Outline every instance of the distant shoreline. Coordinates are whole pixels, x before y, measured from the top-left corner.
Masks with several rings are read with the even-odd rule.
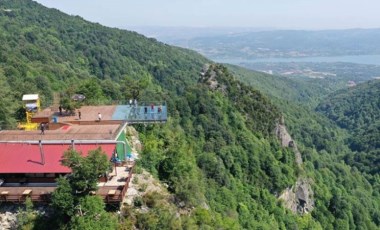
[[[274,58],[266,58],[244,59],[235,58],[217,59],[213,59],[214,61],[222,63],[238,64],[241,63],[289,63],[296,62],[301,63],[299,62],[328,63],[341,62],[358,64],[375,65],[380,65],[380,55],[346,55],[344,56],[326,56],[308,57]]]

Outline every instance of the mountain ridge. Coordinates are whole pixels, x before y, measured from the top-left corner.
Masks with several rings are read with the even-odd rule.
[[[2,43],[0,59],[0,79],[2,102],[5,107],[0,107],[0,120],[12,125],[19,118],[15,114],[21,95],[32,91],[41,95],[47,106],[53,92],[80,93],[86,92],[87,104],[105,104],[113,101],[130,99],[129,91],[137,87],[139,91],[138,100],[166,100],[170,116],[166,125],[144,125],[136,126],[144,147],[137,167],[143,167],[167,186],[168,191],[174,196],[172,204],[190,210],[184,215],[178,214],[169,207],[151,204],[156,197],[153,193],[125,209],[126,216],[118,216],[121,227],[132,226],[142,229],[325,229],[356,227],[375,229],[380,225],[379,187],[376,180],[368,182],[362,173],[341,162],[339,157],[346,149],[341,143],[339,130],[306,109],[285,101],[270,99],[255,88],[241,82],[223,65],[215,64],[195,52],[172,47],[140,35],[87,22],[78,17],[71,17],[56,10],[47,9],[31,1],[0,1],[0,7],[18,9],[13,12],[0,12],[0,39]],[[311,178],[316,202],[313,212],[301,216],[291,213],[277,197],[282,191],[294,185],[300,174]],[[284,110],[286,125],[297,143],[303,158],[304,172],[297,168],[293,150],[281,146],[274,133],[274,128]],[[152,205],[148,212],[140,212],[138,204]],[[207,62],[211,67],[204,72],[203,81],[200,72]],[[210,77],[218,82],[213,90],[209,82]],[[62,227],[74,227],[61,222]]]

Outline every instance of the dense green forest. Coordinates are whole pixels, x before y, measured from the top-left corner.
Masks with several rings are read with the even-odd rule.
[[[380,142],[380,80],[373,80],[359,85],[355,87],[338,91],[319,104],[317,111],[321,112],[334,121],[341,127],[348,130],[351,134],[348,144],[355,153],[349,155],[345,158],[346,162],[359,168],[364,171],[375,175],[380,173],[380,168],[379,164],[380,160],[379,156]]]
[[[165,125],[136,126],[144,146],[138,166],[147,170],[167,186],[174,198],[170,204],[159,203],[159,194],[152,194],[134,203],[135,207],[128,207],[118,219],[118,229],[129,229],[134,226],[140,229],[378,229],[380,225],[380,178],[376,175],[369,177],[355,168],[347,165],[343,160],[351,150],[344,141],[348,133],[311,109],[292,102],[289,98],[279,98],[273,84],[258,83],[250,86],[224,66],[213,63],[193,51],[172,47],[129,31],[112,29],[49,9],[29,0],[0,1],[0,97],[0,124],[2,128],[12,128],[21,117],[19,113],[21,96],[26,93],[38,93],[42,95],[45,107],[50,104],[54,92],[84,93],[88,104],[106,104],[129,99],[134,92],[140,101],[167,100],[170,117]],[[286,209],[278,197],[283,190],[292,186],[299,177],[311,177],[315,200],[315,208],[310,214],[298,215]],[[282,114],[285,118],[285,123],[297,142],[305,163],[301,168],[297,167],[292,149],[282,147],[273,133]],[[78,228],[88,225],[90,217],[83,220],[70,212],[73,222],[65,227]],[[78,201],[89,206],[95,205],[103,217],[108,217],[99,201],[85,198]],[[302,103],[303,97],[292,91],[292,96]],[[150,208],[142,213],[139,208],[143,204]],[[304,93],[312,95],[314,91],[305,89]],[[311,96],[305,101],[314,101]],[[252,73],[257,77],[266,77]]]
[[[289,101],[293,103],[305,105],[318,105],[320,98],[333,91],[330,84],[321,83],[319,79],[302,78],[298,78],[286,76],[281,76],[281,77],[260,72],[249,70],[238,66],[227,64],[228,67],[237,78],[242,81],[250,85],[259,90],[267,95],[272,98],[278,98],[285,101]],[[325,87],[329,85],[331,87]]]
[[[317,200],[324,200],[326,196],[326,180],[328,180],[328,188],[335,188],[329,192],[340,194],[351,208],[360,206],[358,194],[374,195],[375,206],[379,204],[379,179],[377,154],[379,147],[370,144],[379,139],[361,138],[367,145],[372,147],[370,151],[357,152],[351,148],[355,137],[360,137],[358,133],[339,127],[335,121],[329,119],[313,109],[320,103],[318,110],[324,103],[324,99],[328,104],[330,96],[322,96],[326,91],[306,84],[302,81],[298,82],[290,78],[274,76],[253,71],[246,70],[236,66],[229,66],[235,74],[236,78],[250,85],[254,88],[262,90],[279,109],[283,113],[287,127],[292,135],[298,142],[308,175],[315,179],[315,189]],[[354,107],[354,100],[348,95],[343,92],[357,92],[356,100],[363,102],[363,108],[368,108],[369,115],[378,110],[378,84],[374,81],[353,88],[345,89],[336,93],[339,99],[349,103],[349,106],[339,103],[332,103],[341,110]],[[362,126],[362,134],[375,136],[379,134],[375,127],[378,121],[377,115],[373,117],[372,123]],[[326,218],[325,210],[332,210],[321,201],[312,214],[321,218]],[[354,212],[346,208],[341,210],[346,214],[339,214],[347,217],[352,216]],[[370,184],[370,192],[358,188],[363,185],[365,189]],[[350,184],[354,182],[362,181],[360,185]],[[356,229],[349,222],[350,229]],[[323,225],[323,228],[329,228],[329,225]],[[341,119],[347,115],[341,114]],[[332,202],[336,195],[328,202]],[[341,162],[346,162],[351,167]],[[334,179],[330,181],[332,174]],[[362,229],[371,228],[367,226]],[[331,100],[336,100],[333,96]]]

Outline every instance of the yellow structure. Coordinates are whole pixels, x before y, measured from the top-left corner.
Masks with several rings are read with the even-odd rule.
[[[38,129],[38,123],[32,123],[32,118],[35,113],[40,111],[40,102],[39,95],[37,94],[25,94],[22,99],[24,103],[24,107],[26,111],[26,123],[19,124],[18,126],[20,129],[29,130],[34,130]]]

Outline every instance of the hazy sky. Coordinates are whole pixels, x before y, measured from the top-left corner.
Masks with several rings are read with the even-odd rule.
[[[107,26],[126,28],[130,26],[174,26],[207,27],[213,26],[224,27],[265,27],[284,29],[320,29],[369,28],[380,27],[380,0],[374,0],[132,0],[36,0],[46,6],[56,8],[71,15],[79,15],[90,21],[97,22]]]

